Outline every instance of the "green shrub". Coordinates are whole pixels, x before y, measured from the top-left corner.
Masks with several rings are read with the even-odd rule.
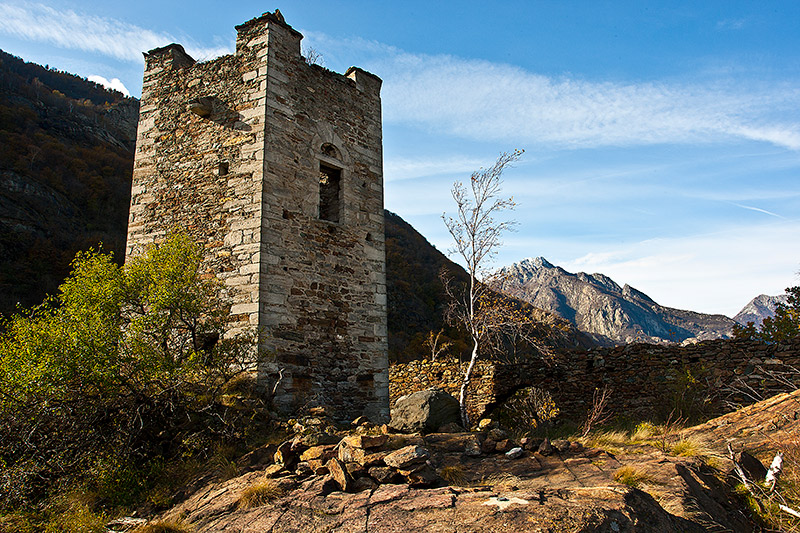
[[[121,267],[113,263],[111,256],[93,251],[79,253],[72,264],[72,272],[59,289],[59,293],[32,310],[15,315],[3,324],[0,348],[0,509],[25,508],[47,497],[54,487],[85,482],[111,505],[127,505],[139,498],[150,484],[152,461],[188,452],[184,443],[195,435],[216,439],[235,438],[242,424],[234,424],[232,417],[245,415],[232,413],[219,402],[223,385],[252,364],[247,342],[219,341],[228,307],[217,297],[219,285],[201,277],[201,250],[184,235],[174,234]]]

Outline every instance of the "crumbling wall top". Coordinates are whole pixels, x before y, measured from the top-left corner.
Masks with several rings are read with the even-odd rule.
[[[239,32],[246,30],[255,25],[264,21],[277,23],[289,30],[298,36],[302,36],[298,31],[293,29],[285,20],[279,9],[276,9],[274,13],[266,12],[261,15],[234,27]]]
[[[165,56],[169,57],[172,61],[175,67],[179,67],[191,66],[196,62],[185,50],[180,44],[173,43],[165,46],[156,48],[144,53],[145,61],[149,63],[151,60]]]

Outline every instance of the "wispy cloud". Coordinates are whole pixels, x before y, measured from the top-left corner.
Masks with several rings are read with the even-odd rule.
[[[173,36],[165,33],[159,33],[114,19],[95,16],[70,10],[58,10],[42,4],[23,2],[0,3],[0,33],[30,41],[41,42],[68,49],[75,49],[107,56],[123,61],[142,62],[142,52],[177,41]],[[183,42],[189,54],[198,59],[205,59],[228,52],[231,47],[199,47],[190,42]]]
[[[441,158],[408,158],[398,157],[387,159],[384,163],[384,175],[387,181],[405,180],[428,176],[447,174],[468,174],[486,164],[485,160],[475,158],[459,156],[446,156]]]
[[[800,93],[795,79],[782,83],[736,83],[721,81],[711,85],[706,78],[695,82],[654,81],[646,82],[591,81],[570,76],[547,76],[510,65],[443,55],[410,54],[396,48],[365,40],[336,40],[313,33],[314,44],[337,63],[341,57],[357,58],[361,65],[379,74],[384,80],[383,95],[385,118],[388,122],[416,125],[435,131],[471,139],[539,143],[557,147],[583,147],[732,142],[744,140],[764,142],[800,151]]]
[[[717,22],[716,26],[718,30],[740,30],[746,27],[747,23],[746,19],[724,19]]]
[[[760,208],[752,206],[745,205],[734,203],[733,205],[744,209],[762,213],[772,216],[777,218],[784,219],[785,217],[770,211]]]

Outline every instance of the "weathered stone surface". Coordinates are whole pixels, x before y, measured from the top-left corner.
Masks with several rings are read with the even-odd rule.
[[[284,467],[282,464],[272,464],[267,467],[264,471],[264,477],[269,478],[277,477],[283,475],[288,475],[288,471]]]
[[[318,459],[322,458],[326,460],[333,456],[334,450],[334,446],[330,445],[320,445],[311,447],[304,451],[300,456],[300,460],[305,461],[312,459]]]
[[[458,423],[454,422],[450,422],[442,426],[438,430],[438,432],[443,433],[460,433],[466,430]]]
[[[400,469],[407,469],[411,466],[423,463],[430,457],[430,453],[426,448],[419,446],[407,446],[388,454],[384,457],[384,461],[388,466]]]
[[[252,331],[256,348],[275,355],[259,365],[259,380],[271,388],[282,368],[284,377],[273,401],[277,409],[289,414],[313,400],[325,406],[312,412],[350,421],[363,413],[378,422],[388,419],[387,336],[380,79],[356,67],[342,75],[308,64],[300,53],[301,34],[272,12],[237,26],[236,53],[197,63],[180,45],[171,45],[146,52],[129,219],[127,256],[132,256],[177,226],[202,245],[203,271],[218,277],[231,304],[226,337]]]
[[[423,390],[398,399],[391,411],[392,418],[389,426],[399,431],[410,432],[434,432],[440,427],[450,423],[460,423],[460,413],[458,401],[446,392],[438,389]]]
[[[342,442],[348,446],[356,448],[368,449],[380,447],[387,443],[388,437],[385,435],[352,435],[344,438]]]
[[[350,491],[352,484],[352,478],[348,472],[344,464],[335,458],[331,458],[326,464],[331,477],[342,491]]]

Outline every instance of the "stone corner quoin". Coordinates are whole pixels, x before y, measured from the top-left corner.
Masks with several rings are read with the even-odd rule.
[[[177,43],[146,52],[126,251],[129,257],[176,228],[186,232],[204,247],[203,273],[220,279],[223,295],[232,302],[226,337],[253,331],[262,355],[258,371],[260,383],[271,387],[282,368],[284,376],[274,400],[278,409],[287,412],[315,403],[328,406],[335,417],[344,420],[363,414],[375,420],[387,420],[389,412],[380,78],[353,66],[343,75],[307,63],[300,53],[301,34],[289,26],[277,10],[238,25],[235,53],[198,63]]]

